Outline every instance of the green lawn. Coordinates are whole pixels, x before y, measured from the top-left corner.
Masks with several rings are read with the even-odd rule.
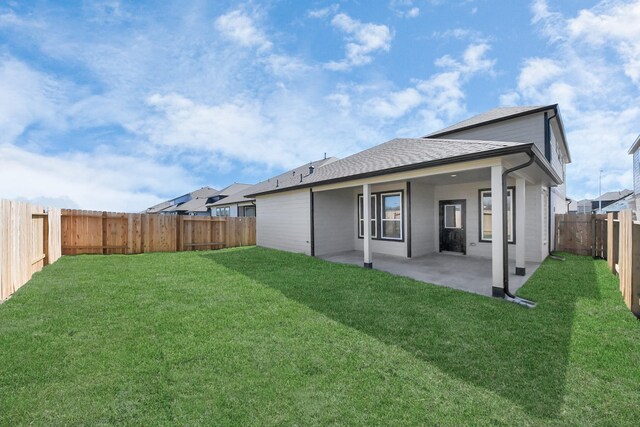
[[[637,425],[640,406],[640,324],[626,308],[605,262],[569,255],[566,262],[547,260],[518,294],[539,303],[534,309],[352,266],[333,264],[309,257],[257,248],[160,254],[65,257],[36,276],[0,308],[0,425],[36,424],[239,425],[387,424],[488,425]]]

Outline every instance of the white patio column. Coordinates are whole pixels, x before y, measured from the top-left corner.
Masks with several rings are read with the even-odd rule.
[[[503,296],[503,226],[502,201],[503,197],[502,186],[502,179],[503,167],[500,165],[491,167],[491,189],[492,225],[492,296]]]
[[[526,274],[525,257],[525,244],[526,240],[525,235],[526,213],[525,180],[522,178],[516,178],[515,201],[516,210],[515,215],[516,256],[516,267],[515,271],[516,275],[524,276]]]
[[[363,184],[363,207],[364,229],[363,241],[364,261],[364,268],[372,268],[371,236],[371,191],[370,184]]]

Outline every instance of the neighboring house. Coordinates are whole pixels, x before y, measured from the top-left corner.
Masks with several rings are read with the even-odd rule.
[[[397,260],[416,258],[428,259],[433,253],[442,252],[467,256],[450,258],[457,265],[472,265],[471,259],[479,260],[480,268],[489,267],[490,277],[480,292],[500,296],[509,293],[509,258],[515,263],[515,273],[525,275],[527,266],[543,261],[553,248],[553,213],[566,213],[565,192],[565,166],[571,160],[557,104],[547,106],[497,108],[424,137],[395,139],[340,160],[333,159],[300,178],[296,175],[273,178],[247,190],[245,196],[255,198],[257,210],[257,245],[323,257],[339,253],[359,253],[365,267],[376,266],[376,256],[395,256]],[[404,270],[418,270],[422,264],[416,263]]]
[[[582,214],[586,214],[591,213],[592,209],[592,200],[588,199],[583,199],[578,201],[570,200],[568,211],[570,213]]]
[[[604,207],[600,210],[596,208],[595,213],[619,212],[623,210],[630,209],[635,210],[636,206],[635,199],[636,195],[632,192],[616,201],[609,203]]]
[[[256,216],[255,204],[253,199],[248,199],[243,196],[244,191],[251,187],[251,184],[244,184],[236,183],[231,186],[221,191],[221,197],[207,204],[207,208],[211,211],[211,216],[227,217],[250,216]]]
[[[602,207],[602,210],[612,204],[634,193],[632,190],[625,189],[620,191],[613,191],[607,192],[603,194],[599,197],[591,201],[591,211],[597,213]]]
[[[635,209],[640,211],[640,136],[638,136],[629,151],[629,154],[633,155],[633,176],[634,182],[635,204]]]
[[[248,185],[242,190],[226,198],[209,205],[213,216],[257,216],[256,202],[254,197],[248,197],[247,194],[260,192],[265,189],[270,189],[274,184],[277,187],[293,181],[299,182],[311,174],[316,169],[337,160],[336,158],[332,157],[316,161],[310,162],[269,179],[254,185]]]
[[[199,215],[208,214],[206,207],[203,214],[201,207],[206,202],[208,198],[212,197],[220,191],[217,189],[205,186],[197,190],[160,203],[145,210],[144,213],[166,214],[175,215],[179,214],[184,215],[188,214]],[[185,204],[193,200],[194,202],[187,205],[185,210]],[[201,203],[203,199],[204,203]]]

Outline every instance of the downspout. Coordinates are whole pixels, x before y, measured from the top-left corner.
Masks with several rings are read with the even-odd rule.
[[[545,125],[545,151],[549,150],[545,154],[550,164],[551,164],[551,147],[550,143],[551,135],[551,127],[550,123],[552,119],[557,117],[558,113],[557,107],[555,107],[553,116],[547,118],[547,113],[545,113],[546,122]],[[552,217],[551,219],[552,211],[552,206],[551,187],[548,187],[548,241],[548,255],[553,255],[551,250],[552,236]]]
[[[528,152],[529,158],[527,162],[504,171],[502,175],[502,204],[503,258],[503,288],[506,300],[531,308],[535,307],[535,303],[531,301],[518,297],[512,294],[509,289],[509,275],[508,252],[508,241],[507,198],[508,194],[507,183],[507,176],[511,173],[529,166],[535,161],[535,156],[532,152]]]

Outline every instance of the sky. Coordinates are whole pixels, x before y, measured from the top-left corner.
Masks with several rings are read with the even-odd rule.
[[[253,183],[326,155],[344,157],[396,137],[419,137],[497,106],[559,104],[573,161],[567,168],[567,196],[578,199],[598,196],[600,168],[603,192],[632,187],[631,157],[626,153],[640,131],[640,1],[487,1],[479,0],[301,1],[88,1],[84,2],[0,1],[0,198],[29,200],[51,206],[114,211],[136,211],[204,186],[221,188],[234,182]]]

